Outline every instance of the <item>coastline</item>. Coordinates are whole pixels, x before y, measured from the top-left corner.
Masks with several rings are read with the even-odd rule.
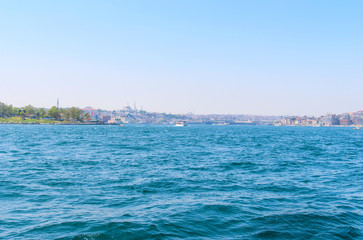
[[[116,124],[111,124],[95,123],[8,123],[0,122],[0,125],[114,125]]]
[[[15,117],[11,118],[0,118],[0,124],[7,124],[12,125],[16,124],[21,125],[19,124],[30,125],[103,125],[106,124],[100,121],[82,121],[84,122],[78,121],[67,121],[48,119],[40,119],[24,118]]]
[[[116,126],[120,124],[111,123],[95,122],[74,123],[70,122],[49,122],[45,123],[33,122],[23,122],[19,123],[9,122],[0,122],[0,125],[68,125],[66,126],[73,125],[93,125],[112,126]],[[282,127],[300,127],[329,128],[354,128],[357,126],[353,125],[341,125],[323,126],[319,126],[299,125],[266,125],[260,124],[262,125],[247,125],[250,126],[261,126]],[[223,126],[248,126],[246,125],[220,125],[200,124],[192,124],[195,125],[216,126],[218,127]],[[146,125],[160,125],[158,124],[150,123],[146,123]],[[173,126],[175,125],[173,124],[162,124],[161,125],[168,125]],[[140,125],[136,123],[131,125]],[[361,127],[363,126],[358,126]]]

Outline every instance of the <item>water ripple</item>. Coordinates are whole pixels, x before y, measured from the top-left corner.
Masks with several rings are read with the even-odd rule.
[[[76,126],[0,125],[0,238],[7,239],[172,239],[363,239],[363,132],[345,128],[331,128],[239,126],[192,126],[186,127],[129,125],[124,128],[113,126]]]

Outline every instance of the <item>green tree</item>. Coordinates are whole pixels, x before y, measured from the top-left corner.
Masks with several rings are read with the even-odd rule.
[[[8,105],[7,108],[7,109],[6,113],[7,117],[12,117],[13,113],[13,106],[12,105]]]
[[[11,117],[13,114],[13,109],[12,105],[7,105],[3,103],[0,103],[0,117]]]
[[[0,117],[5,117],[6,107],[7,107],[6,104],[0,102]]]
[[[45,108],[42,108],[38,109],[38,114],[41,118],[45,118],[44,117],[46,113],[47,112],[43,109]]]
[[[68,110],[66,109],[62,109],[60,110],[63,121],[64,120],[65,120],[69,121],[70,119],[70,114]]]
[[[29,116],[32,115],[36,115],[37,113],[37,109],[31,105],[27,105],[29,106],[25,106],[24,109],[25,110],[27,115]]]
[[[20,114],[20,109],[15,107],[14,107],[12,111],[12,115],[19,116]]]
[[[20,109],[19,114],[22,118],[25,118],[26,114],[26,111],[24,109]]]
[[[91,118],[88,112],[85,112],[83,116],[83,119],[87,121],[91,119]]]
[[[68,111],[70,115],[70,118],[74,121],[80,121],[84,120],[82,118],[83,111],[80,109],[75,107],[71,107]]]
[[[59,109],[57,107],[53,106],[47,113],[52,119],[59,120],[61,119],[61,115]]]

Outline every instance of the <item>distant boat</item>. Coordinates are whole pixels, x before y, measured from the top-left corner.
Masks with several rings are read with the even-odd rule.
[[[179,121],[177,122],[176,122],[175,126],[182,127],[186,126],[186,123],[183,121]]]

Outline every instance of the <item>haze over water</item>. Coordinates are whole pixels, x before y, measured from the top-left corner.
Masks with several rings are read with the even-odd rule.
[[[346,128],[273,127],[267,126],[191,126],[179,128],[173,126],[141,125],[129,125],[123,128],[116,126],[62,126],[0,125],[0,238],[7,239],[362,239],[363,213],[363,131]]]

